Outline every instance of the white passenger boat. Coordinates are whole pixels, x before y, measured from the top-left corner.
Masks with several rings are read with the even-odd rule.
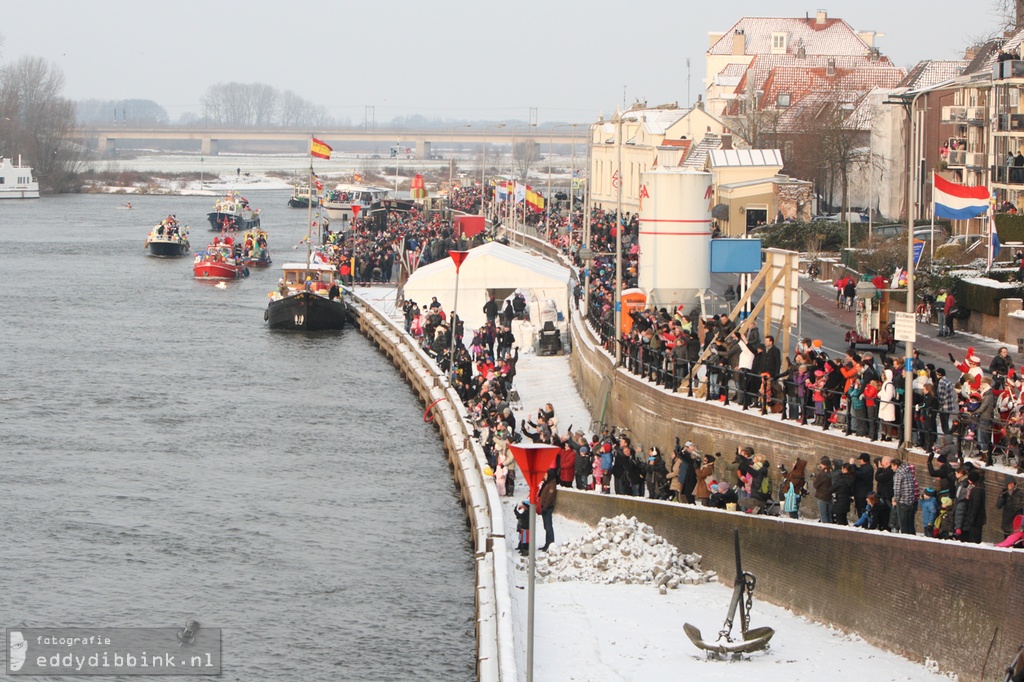
[[[358,215],[365,217],[374,208],[379,207],[380,203],[389,197],[389,190],[386,188],[355,184],[340,184],[332,190],[325,192],[323,200],[323,206],[334,230],[340,232],[346,231],[355,213],[353,207],[358,206]]]
[[[14,199],[39,198],[39,185],[33,176],[31,167],[22,165],[20,155],[16,166],[9,157],[0,159],[0,199]]]

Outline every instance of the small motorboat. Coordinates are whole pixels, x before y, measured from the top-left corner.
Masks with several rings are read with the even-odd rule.
[[[287,263],[282,266],[283,274],[277,291],[272,292],[264,317],[271,329],[297,331],[322,331],[343,329],[349,316],[348,304],[343,298],[339,282],[335,277],[336,271],[333,265],[318,259],[314,256],[306,263]]]
[[[248,267],[267,267],[271,265],[272,261],[267,242],[267,235],[262,229],[255,229],[246,232],[241,236],[243,262]]]
[[[227,280],[240,279],[249,276],[249,269],[244,263],[240,249],[240,245],[236,244],[232,237],[227,237],[222,240],[216,236],[207,249],[197,254],[194,263],[193,269],[195,278],[205,280]]]
[[[160,257],[182,257],[191,249],[188,238],[188,226],[181,226],[172,214],[163,220],[151,230],[145,243],[150,255]]]
[[[260,220],[259,209],[252,209],[247,199],[235,192],[231,194],[221,198],[215,203],[214,210],[207,215],[212,231],[244,231],[260,227]]]

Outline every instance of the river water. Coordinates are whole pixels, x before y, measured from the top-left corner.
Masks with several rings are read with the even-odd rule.
[[[169,213],[190,226],[194,251],[208,243],[211,197],[132,197],[133,210],[118,210],[124,196],[78,195],[0,202],[0,275],[6,308],[0,324],[0,533],[0,626],[181,627],[187,618],[223,630],[223,680],[465,680],[474,678],[474,608],[472,552],[464,518],[436,432],[420,419],[423,409],[390,363],[352,328],[336,334],[300,335],[268,331],[262,315],[282,262],[301,253],[291,249],[305,232],[305,212],[286,208],[288,191],[249,192],[250,204],[261,209],[275,266],[222,289],[192,279],[190,258],[165,260],[148,257],[142,245],[151,226]]]

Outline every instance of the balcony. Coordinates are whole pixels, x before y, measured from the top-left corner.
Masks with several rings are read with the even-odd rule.
[[[1000,114],[998,118],[998,123],[997,132],[1017,132],[1024,131],[1024,114]]]
[[[966,124],[967,120],[967,108],[962,106],[942,106],[941,123],[946,124]]]
[[[985,154],[980,152],[966,152],[963,165],[969,170],[979,171],[983,168],[985,161]]]
[[[1024,185],[1024,167],[990,166],[990,176],[993,183],[1013,185]]]
[[[1007,60],[993,64],[993,79],[998,80],[1003,79],[1020,78],[1024,78],[1024,60]]]
[[[972,107],[966,107],[966,112],[965,114],[967,125],[978,126],[984,125],[986,117],[985,107],[974,106]]]
[[[950,150],[948,154],[947,165],[950,168],[961,168],[965,166],[967,153],[966,150]]]

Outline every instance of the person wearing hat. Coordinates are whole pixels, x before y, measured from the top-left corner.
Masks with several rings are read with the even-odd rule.
[[[956,299],[952,292],[948,292],[944,303],[943,308],[945,323],[945,331],[944,336],[951,336],[955,335],[955,320],[956,316],[959,312]]]
[[[1009,479],[1004,489],[996,500],[996,510],[1002,510],[1001,521],[1001,530],[1006,538],[1015,532],[1013,525],[1015,518],[1024,511],[1024,492],[1018,487],[1015,479]]]
[[[986,520],[985,488],[981,480],[981,471],[974,469],[968,474],[967,499],[964,523],[962,529],[962,541],[977,544],[981,542],[983,530]]]
[[[921,518],[925,537],[934,537],[934,525],[939,513],[939,502],[937,498],[937,491],[931,487],[926,487],[922,493],[922,497],[919,503],[919,508],[921,512]]]
[[[645,479],[648,491],[648,494],[651,499],[665,499],[668,495],[668,471],[663,457],[660,450],[656,446],[652,446],[649,450],[647,460],[645,467]]]
[[[956,485],[956,477],[953,468],[947,460],[947,454],[941,452],[929,452],[927,464],[929,475],[935,479],[934,486],[938,492],[951,494]]]
[[[947,297],[947,293],[945,289],[939,289],[938,295],[936,296],[934,308],[936,312],[938,325],[938,336],[942,337],[946,335],[945,326],[946,315],[945,310],[945,304]]]
[[[711,492],[708,482],[713,476],[714,463],[716,459],[715,455],[705,454],[696,472],[696,484],[694,492],[694,497],[697,504],[701,506],[709,506],[709,500]]]

